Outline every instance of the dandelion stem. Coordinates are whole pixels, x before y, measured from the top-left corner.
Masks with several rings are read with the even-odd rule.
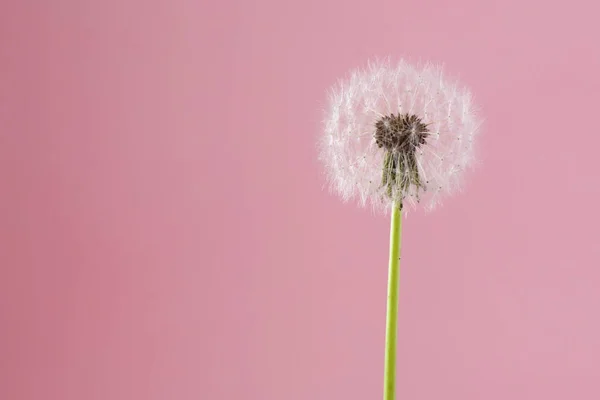
[[[390,253],[388,279],[387,309],[386,324],[385,358],[384,379],[384,400],[395,400],[396,358],[397,318],[399,283],[399,267],[400,255],[401,233],[401,204],[394,202],[392,211],[390,237]]]

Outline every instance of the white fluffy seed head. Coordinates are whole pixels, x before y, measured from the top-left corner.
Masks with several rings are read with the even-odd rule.
[[[465,171],[473,162],[473,142],[482,121],[476,114],[471,93],[456,82],[445,79],[441,67],[431,64],[415,67],[401,59],[395,66],[388,61],[370,62],[365,69],[356,70],[330,90],[329,100],[324,123],[324,133],[319,142],[320,159],[324,162],[330,187],[345,200],[356,199],[363,206],[370,204],[375,210],[387,212],[395,201],[400,202],[405,212],[420,205],[430,211],[442,202],[443,196],[451,194],[460,188]],[[381,181],[386,151],[376,144],[374,135],[376,122],[393,114],[405,114],[418,116],[429,130],[425,143],[414,149],[420,184],[403,185],[401,190],[390,191]],[[398,171],[400,175],[406,171]]]

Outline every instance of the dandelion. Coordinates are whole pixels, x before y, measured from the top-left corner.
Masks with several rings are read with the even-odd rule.
[[[471,93],[456,82],[446,79],[441,68],[431,63],[418,67],[401,60],[394,66],[387,60],[369,63],[367,68],[356,70],[331,89],[324,126],[324,134],[319,142],[320,158],[324,162],[331,188],[345,200],[357,199],[362,206],[369,204],[376,210],[387,212],[391,209],[390,256],[388,282],[384,384],[384,400],[393,400],[395,396],[395,380],[398,286],[401,230],[401,213],[422,206],[429,211],[440,204],[445,196],[452,194],[461,187],[465,171],[473,162],[473,143],[482,122],[476,113]]]

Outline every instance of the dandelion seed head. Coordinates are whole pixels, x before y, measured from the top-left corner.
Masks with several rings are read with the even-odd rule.
[[[481,125],[471,93],[456,82],[445,78],[441,67],[431,64],[413,66],[403,60],[394,65],[387,60],[368,63],[366,68],[355,70],[331,88],[324,123],[324,131],[319,143],[320,159],[324,162],[330,187],[345,200],[357,200],[363,206],[371,205],[374,209],[387,212],[393,202],[401,202],[405,211],[421,206],[432,211],[443,199],[461,188],[465,170],[473,163],[473,139],[478,133]]]

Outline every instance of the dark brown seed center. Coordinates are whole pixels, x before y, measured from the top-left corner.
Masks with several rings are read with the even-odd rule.
[[[383,117],[377,121],[375,125],[376,129],[375,136],[376,143],[380,148],[384,148],[390,152],[409,153],[414,153],[416,148],[425,143],[429,132],[427,127],[418,116],[407,114],[392,114]]]
[[[391,114],[378,120],[375,125],[376,130],[374,136],[377,145],[385,150],[382,183],[387,189],[388,196],[400,200],[400,204],[410,187],[416,187],[418,197],[418,189],[425,189],[425,184],[421,181],[415,152],[418,147],[426,143],[426,139],[429,134],[428,128],[418,116],[409,114]]]

